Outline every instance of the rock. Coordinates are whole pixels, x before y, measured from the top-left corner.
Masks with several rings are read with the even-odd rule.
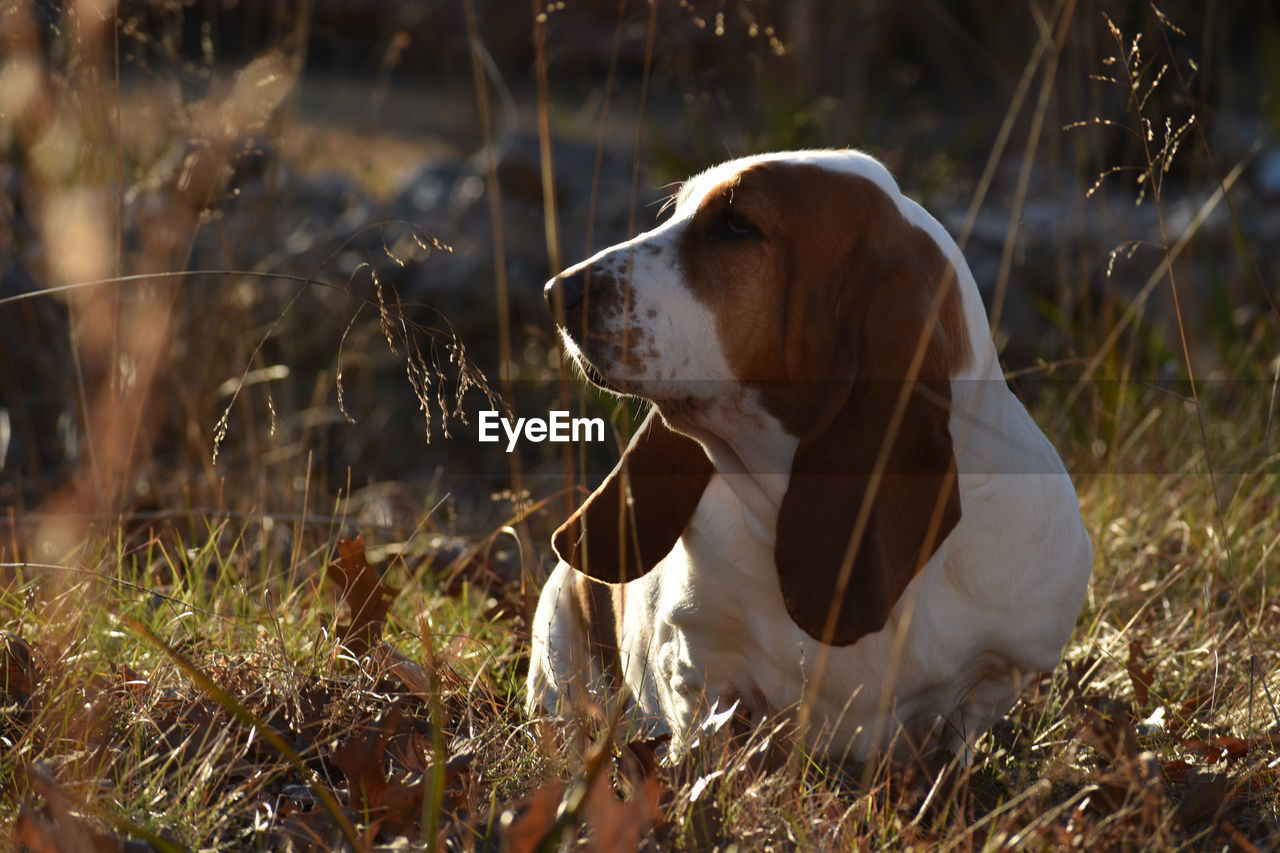
[[[1259,154],[1255,168],[1255,183],[1260,193],[1265,197],[1271,199],[1280,198],[1280,146],[1263,151]]]
[[[496,354],[496,319],[493,251],[496,238],[487,188],[490,150],[483,148],[468,158],[439,156],[423,164],[385,211],[385,217],[410,219],[451,247],[452,251],[418,259],[406,269],[402,278],[406,301],[426,303],[441,311],[461,332],[477,357]],[[542,296],[542,284],[553,274],[546,244],[540,143],[536,132],[518,129],[503,133],[494,141],[492,149],[501,196],[501,220],[509,304],[513,330],[524,324],[550,327]],[[563,265],[574,263],[590,254],[584,238],[590,230],[594,248],[610,245],[629,237],[631,164],[609,151],[603,155],[593,214],[592,189],[596,145],[558,138],[552,142],[554,187]],[[655,189],[642,194],[638,204],[645,206],[659,195]]]

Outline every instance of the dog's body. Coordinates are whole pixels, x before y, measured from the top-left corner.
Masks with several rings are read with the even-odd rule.
[[[683,186],[672,217],[655,229],[599,254],[547,283],[570,353],[604,387],[653,400],[655,407],[613,473],[554,537],[560,561],[543,591],[535,618],[528,705],[558,710],[581,690],[598,694],[620,679],[650,734],[670,732],[677,750],[709,708],[738,701],[757,714],[806,709],[809,742],[825,753],[861,758],[880,748],[928,743],[953,750],[965,747],[1010,707],[1030,674],[1056,666],[1082,602],[1093,557],[1072,484],[1056,452],[1002,379],[977,286],[952,240],[927,212],[903,196],[884,167],[866,155],[847,151],[770,154],[722,164]]]

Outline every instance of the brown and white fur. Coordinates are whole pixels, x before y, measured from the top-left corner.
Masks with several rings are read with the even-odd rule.
[[[528,709],[566,710],[576,696],[625,686],[640,726],[651,734],[669,733],[677,753],[711,707],[739,700],[754,713],[803,712],[809,744],[824,753],[856,758],[905,744],[964,750],[1011,706],[1031,674],[1056,667],[1083,600],[1093,558],[1074,488],[1055,450],[1004,381],[977,286],[955,243],[934,218],[902,193],[884,166],[864,153],[846,150],[768,154],[726,162],[692,178],[679,190],[672,215],[656,228],[598,254],[547,282],[565,346],[589,377],[607,389],[653,401],[653,407],[616,469],[557,532],[552,543],[560,559],[541,595],[533,627]]]

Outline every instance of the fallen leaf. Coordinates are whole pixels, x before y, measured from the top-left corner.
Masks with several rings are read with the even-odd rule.
[[[1142,668],[1140,664],[1143,656],[1143,640],[1137,639],[1130,642],[1126,668],[1133,688],[1135,704],[1140,707],[1146,706],[1149,700],[1151,687],[1154,677],[1154,668]]]
[[[663,789],[658,779],[648,778],[631,799],[624,801],[617,796],[606,772],[597,773],[583,807],[583,813],[590,832],[591,848],[599,853],[613,853],[636,850],[641,839],[655,823],[658,813],[658,802]]]
[[[337,633],[343,644],[358,656],[363,656],[381,635],[390,605],[400,590],[386,585],[365,558],[365,545],[362,535],[353,539],[344,537],[337,541],[338,561],[330,565],[328,576],[341,586],[341,593],[351,612],[351,621],[337,625]]]
[[[346,777],[349,789],[347,807],[372,821],[371,825],[390,835],[399,835],[417,825],[421,818],[427,783],[431,770],[429,738],[415,731],[398,707],[393,706],[377,725],[353,734],[331,754],[331,761]],[[463,753],[451,757],[445,764],[444,788],[449,789],[469,770],[473,754]],[[416,772],[404,778],[388,778],[388,745],[394,740],[398,743],[390,753],[398,764]]]
[[[411,785],[402,783],[390,784],[385,788],[376,808],[376,816],[381,822],[379,827],[392,835],[401,835],[420,822],[425,791],[423,782],[419,781]]]
[[[1224,735],[1219,735],[1208,739],[1192,738],[1184,738],[1179,741],[1183,746],[1211,763],[1223,760],[1238,760],[1245,757],[1252,750],[1269,746],[1270,738],[1248,739]]]
[[[1227,776],[1222,773],[1193,769],[1189,775],[1181,797],[1175,809],[1175,817],[1185,828],[1209,818],[1216,814],[1224,803],[1227,786]]]
[[[108,839],[101,845],[96,833],[92,833],[78,818],[73,822],[57,821],[27,804],[22,806],[12,829],[12,841],[24,849],[37,853],[112,853],[119,848]]]
[[[1084,707],[1085,722],[1079,734],[1081,739],[1095,748],[1104,759],[1112,763],[1130,763],[1137,760],[1137,736],[1128,704],[1105,696],[1099,696],[1089,701]]]
[[[1197,691],[1187,698],[1183,700],[1179,707],[1179,716],[1183,719],[1190,719],[1197,715],[1201,710],[1211,703],[1213,699],[1213,695],[1211,691],[1206,690],[1204,691]]]
[[[413,693],[425,702],[430,703],[436,699],[436,692],[433,687],[429,673],[415,662],[384,641],[372,645],[366,650],[370,657],[390,674],[395,676]]]
[[[1091,655],[1078,662],[1068,661],[1065,670],[1067,678],[1067,685],[1073,697],[1079,700],[1083,700],[1085,695],[1084,691],[1089,687],[1099,671],[1100,658],[1096,655]]]
[[[388,786],[384,768],[387,745],[403,718],[400,708],[393,707],[378,725],[353,734],[332,752],[331,761],[346,777],[348,785],[348,797],[347,806],[358,812],[369,811],[381,805]]]
[[[1165,778],[1172,784],[1181,784],[1185,782],[1196,767],[1189,762],[1183,759],[1168,760],[1162,764],[1162,772]]]
[[[1239,759],[1244,757],[1254,748],[1255,744],[1253,740],[1231,736],[1223,735],[1213,738],[1214,744],[1223,750],[1226,758],[1231,759]]]
[[[564,788],[560,781],[553,781],[535,790],[513,809],[504,812],[500,820],[502,829],[502,850],[506,853],[534,853],[550,833],[555,824]]]
[[[55,782],[51,773],[45,765],[36,764],[27,769],[27,777],[31,790],[43,799],[45,807],[38,809],[28,803],[23,805],[13,826],[13,841],[36,853],[142,853],[153,850],[151,845],[141,841],[123,840],[93,828],[86,819],[72,811],[72,805]]]
[[[633,781],[656,778],[659,772],[658,748],[669,741],[669,735],[660,738],[650,739],[634,739],[625,744],[621,754],[629,776]]]
[[[274,843],[271,849],[282,849],[305,853],[319,853],[350,848],[345,847],[342,832],[331,813],[321,807],[310,811],[294,813],[285,820],[271,833]],[[361,834],[363,842],[361,850],[372,850],[373,840],[377,830],[376,826],[367,829]],[[363,816],[347,809],[341,810],[354,826]]]
[[[32,647],[18,635],[8,632],[0,632],[0,656],[4,657],[0,665],[0,688],[2,695],[12,701],[22,703],[33,693],[37,678]]]

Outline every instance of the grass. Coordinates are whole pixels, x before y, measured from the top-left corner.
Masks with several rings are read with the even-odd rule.
[[[1090,594],[1061,666],[1045,676],[980,744],[972,764],[930,775],[892,764],[834,765],[803,754],[784,724],[710,729],[676,766],[659,765],[653,743],[618,741],[600,708],[571,721],[530,718],[522,709],[530,618],[561,501],[514,487],[501,500],[531,510],[458,540],[444,536],[457,505],[417,491],[407,526],[361,523],[355,485],[323,474],[312,458],[328,393],[345,363],[352,398],[375,368],[409,374],[410,394],[430,410],[440,372],[390,284],[355,279],[317,294],[308,269],[287,293],[261,284],[277,267],[223,274],[202,291],[181,275],[203,234],[253,225],[221,221],[246,140],[279,137],[282,159],[321,169],[345,161],[374,193],[387,194],[418,143],[401,141],[375,157],[365,136],[343,132],[316,139],[292,110],[287,84],[303,67],[300,52],[273,52],[225,80],[207,50],[194,62],[180,52],[181,4],[160,4],[126,31],[124,48],[167,95],[110,81],[111,27],[73,19],[46,58],[39,34],[6,25],[0,137],[36,197],[62,216],[1,237],[15,257],[53,259],[33,268],[41,285],[73,285],[64,303],[47,294],[0,304],[0,319],[32,342],[0,368],[6,420],[22,441],[57,428],[39,415],[44,393],[69,398],[88,446],[68,479],[33,475],[0,493],[12,509],[0,523],[0,689],[0,849],[60,850],[453,849],[475,850],[1266,849],[1280,846],[1280,578],[1280,459],[1275,451],[1277,315],[1260,308],[1246,328],[1233,323],[1228,294],[1268,287],[1242,234],[1221,266],[1246,272],[1216,286],[1212,334],[1198,341],[1193,322],[1163,329],[1143,312],[1147,294],[1186,282],[1186,266],[1154,264],[1138,299],[1113,294],[1080,325],[1066,304],[1052,309],[1081,350],[1019,376],[1075,477],[1097,557]],[[1069,131],[1125,139],[1107,150],[1126,161],[1097,164],[1095,143],[1079,144],[1082,190],[1141,191],[1158,212],[1189,151],[1218,184],[1233,184],[1238,164],[1216,165],[1199,122],[1163,117],[1193,86],[1168,59],[1177,30],[1160,15],[1144,43],[1103,22],[1092,84],[1119,87],[1121,102]],[[1038,139],[1051,133],[1048,105],[1073,4],[1055,4],[1023,81],[1004,128],[974,211],[1008,140],[1021,138],[1030,171]],[[756,146],[823,134],[819,105],[789,105],[773,96]],[[129,247],[121,214],[127,188],[160,210]],[[1162,233],[1154,255],[1167,260],[1196,234]],[[228,426],[223,462],[208,461],[215,431]],[[344,533],[364,532],[371,572]],[[148,131],[115,116],[166,115]],[[175,150],[180,169],[168,177],[154,166]],[[1014,216],[1028,193],[1027,170],[1013,195]],[[997,289],[1012,275],[1013,231]],[[167,73],[202,85],[163,89]],[[304,366],[341,349],[336,365]],[[494,72],[475,57],[478,85]],[[136,290],[118,276],[150,275]],[[22,23],[22,3],[0,20]],[[550,116],[544,84],[538,117]]]
[[[22,564],[0,600],[8,628],[2,819],[32,849],[56,849],[31,840],[100,832],[147,839],[158,849],[274,849],[287,838],[325,850],[341,831],[314,791],[328,791],[361,839],[387,841],[402,833],[422,846],[432,767],[444,767],[438,838],[464,850],[519,845],[555,817],[556,791],[577,807],[561,838],[583,833],[602,849],[622,849],[635,836],[658,848],[826,849],[1059,847],[1198,848],[1249,840],[1261,850],[1277,841],[1277,784],[1280,615],[1268,566],[1280,544],[1276,471],[1244,471],[1231,495],[1225,535],[1212,520],[1219,510],[1191,460],[1185,472],[1087,475],[1081,482],[1081,503],[1097,549],[1097,568],[1088,602],[1062,668],[1046,676],[982,745],[974,763],[931,782],[899,767],[840,767],[793,760],[786,730],[712,731],[677,767],[656,767],[648,744],[614,744],[589,719],[576,726],[525,717],[520,706],[528,618],[518,581],[471,583],[483,566],[475,560],[450,590],[439,582],[449,569],[423,556],[399,557],[385,579],[403,588],[390,604],[380,636],[429,673],[427,692],[342,647],[341,598],[322,583],[330,548],[323,534],[308,535],[303,554],[254,550],[264,519],[208,519],[209,529],[191,539],[173,527],[138,538],[95,542],[63,569]],[[1149,466],[1149,446],[1193,457],[1198,448],[1175,422],[1116,463]],[[1137,412],[1168,397],[1153,388],[1133,402]],[[591,775],[608,796],[573,794]],[[73,817],[57,819],[58,796]]]

